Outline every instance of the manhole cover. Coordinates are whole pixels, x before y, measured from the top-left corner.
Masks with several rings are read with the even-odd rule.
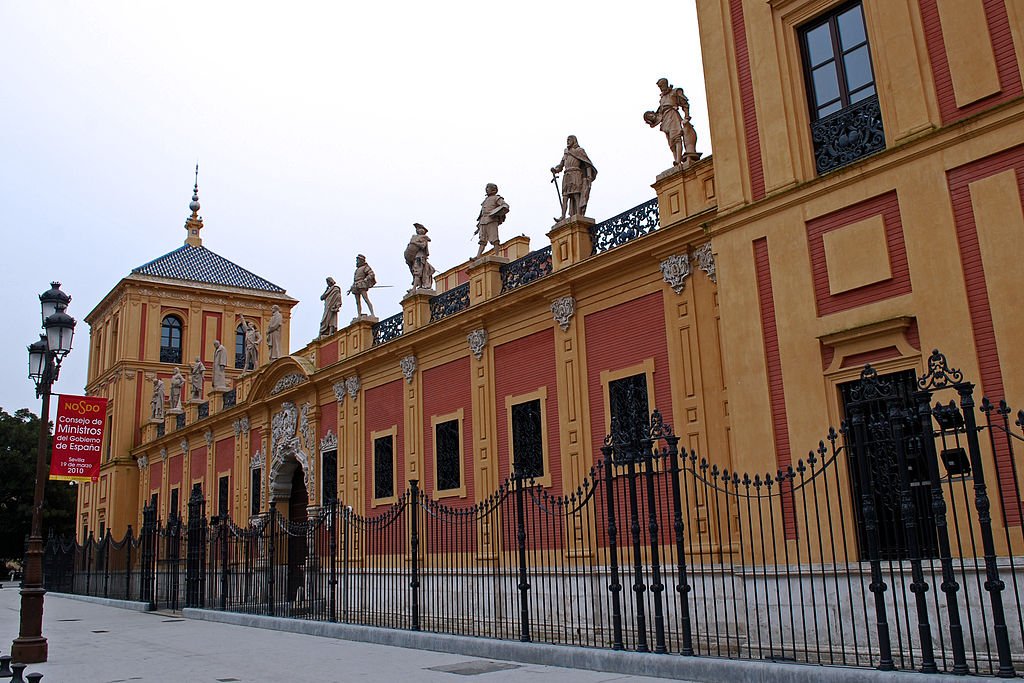
[[[476,660],[434,667],[427,667],[426,670],[430,670],[468,676],[476,675],[518,668],[522,665],[480,660]]]

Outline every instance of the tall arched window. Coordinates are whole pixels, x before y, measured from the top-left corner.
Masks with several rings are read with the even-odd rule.
[[[161,335],[160,358],[160,362],[181,364],[182,360],[182,321],[177,317],[172,315],[164,316],[161,326]]]
[[[234,367],[237,369],[244,369],[245,365],[245,330],[243,325],[239,324],[236,329],[235,358],[235,362]]]

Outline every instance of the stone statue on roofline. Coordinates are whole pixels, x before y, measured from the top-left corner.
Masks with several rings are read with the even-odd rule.
[[[428,229],[420,223],[414,223],[415,233],[410,240],[404,252],[404,258],[412,276],[412,288],[410,292],[420,289],[433,290],[434,267],[429,263],[429,245],[430,239],[427,235]]]
[[[696,133],[691,123],[688,100],[682,88],[674,88],[665,77],[656,81],[660,91],[659,108],[655,111],[644,112],[644,120],[650,127],[659,126],[666,137],[668,145],[673,155],[673,162],[675,166],[685,167],[698,160],[701,155],[696,152]]]
[[[320,298],[324,303],[324,309],[320,325],[319,332],[319,336],[327,336],[337,331],[338,327],[338,313],[342,306],[342,296],[340,288],[332,277],[326,277],[326,289]]]
[[[200,357],[198,355],[191,367],[191,400],[194,402],[201,402],[202,398],[203,386],[205,378],[205,366]]]
[[[477,228],[474,234],[478,235],[479,248],[475,258],[481,258],[489,242],[495,248],[495,255],[500,247],[499,227],[505,220],[510,207],[498,193],[498,188],[496,184],[488,183],[485,188],[485,198],[481,204],[481,208],[477,220]]]
[[[259,344],[262,338],[254,322],[245,319],[243,315],[241,319],[244,332],[244,370],[248,371],[257,369],[259,362]]]
[[[562,158],[558,165],[551,168],[552,182],[557,185],[557,173],[563,173],[561,192],[561,217],[553,219],[557,222],[565,219],[568,211],[568,216],[585,215],[590,193],[591,185],[597,174],[597,170],[582,147],[579,146],[576,136],[570,134],[567,139],[567,145]]]
[[[269,353],[269,360],[272,362],[281,357],[281,343],[282,339],[283,317],[277,304],[272,306],[272,314],[268,323],[266,340],[268,345]]]
[[[354,295],[357,311],[357,317],[362,317],[362,303],[365,302],[368,308],[370,317],[374,315],[373,306],[369,299],[368,294],[369,289],[376,285],[375,275],[372,269],[368,264],[364,255],[360,254],[356,258],[356,268],[353,277],[353,283],[347,293]]]
[[[151,420],[155,422],[163,420],[165,415],[164,411],[165,387],[163,380],[156,375],[152,375],[153,389],[151,400]]]
[[[226,376],[227,360],[227,351],[225,346],[218,340],[214,340],[213,344],[214,348],[213,359],[213,375],[212,388],[216,391],[225,391],[228,389]]]
[[[175,367],[174,372],[170,380],[169,407],[168,413],[177,414],[184,412],[181,406],[182,390],[185,383],[185,379],[179,367]]]

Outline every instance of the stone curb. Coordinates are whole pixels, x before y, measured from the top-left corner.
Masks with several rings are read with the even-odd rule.
[[[47,595],[105,606],[140,612],[150,612],[151,608],[149,603],[106,598],[101,597],[53,592],[48,592]]]
[[[883,672],[872,669],[838,667],[639,653],[469,637],[245,614],[190,608],[181,611],[186,618],[361,642],[541,665],[711,683],[727,680],[731,683],[846,683],[907,683],[943,680],[950,681],[950,675],[909,672]],[[971,676],[971,681],[996,681],[1001,679]]]

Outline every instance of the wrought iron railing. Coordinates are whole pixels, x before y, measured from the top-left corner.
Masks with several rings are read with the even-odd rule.
[[[373,342],[374,346],[385,343],[399,337],[403,334],[403,313],[399,313],[376,323],[372,326]]]
[[[209,401],[201,403],[198,407],[198,419],[203,419],[209,417]]]
[[[854,162],[862,158],[885,149],[885,139],[878,97],[874,95],[835,113],[813,122],[811,128],[815,157],[816,170],[819,175],[827,173]]]
[[[184,412],[183,412],[176,415],[176,421],[175,426],[177,430],[183,429],[186,425],[186,416]]]
[[[593,253],[596,254],[621,245],[654,231],[659,228],[659,210],[657,197],[595,225],[590,230],[593,247]]]
[[[459,312],[468,308],[470,304],[469,289],[469,282],[453,287],[453,288],[430,299],[430,321],[433,322],[444,318]]]
[[[157,425],[156,434],[158,438],[165,436],[165,423],[160,421]]]
[[[223,394],[223,409],[227,409],[235,406],[237,399],[237,389],[231,389]]]
[[[165,347],[160,347],[160,362],[165,363],[169,363],[180,364],[182,359],[182,352],[181,348]]]
[[[512,473],[477,503],[441,501],[413,479],[396,503],[364,516],[333,500],[304,519],[286,519],[273,502],[261,516],[238,526],[225,514],[208,520],[200,491],[190,498],[187,528],[175,517],[162,527],[147,503],[140,538],[80,545],[50,539],[44,556],[47,589],[148,601],[155,608],[176,608],[183,593],[185,605],[209,609],[533,642],[763,661],[795,661],[816,665],[1012,676],[1024,667],[1024,562],[1012,553],[1024,547],[1023,511],[1013,449],[1023,442],[1024,411],[1014,414],[1005,403],[974,402],[973,387],[936,352],[912,396],[899,395],[868,367],[852,395],[849,423],[829,432],[813,451],[776,472],[747,474],[725,470],[685,447],[657,412],[638,430],[613,428],[594,466],[576,489],[563,494]],[[913,473],[933,502],[928,531],[939,543],[925,552],[917,520],[905,516],[892,538],[900,550],[885,557],[877,548],[881,535],[875,503],[911,514],[913,493],[905,463],[906,448],[927,450],[928,473]],[[859,466],[863,495],[852,496],[850,482]]]
[[[501,266],[500,271],[502,282],[502,293],[528,284],[546,276],[552,272],[552,250],[550,245],[541,249],[531,252],[525,256]]]

